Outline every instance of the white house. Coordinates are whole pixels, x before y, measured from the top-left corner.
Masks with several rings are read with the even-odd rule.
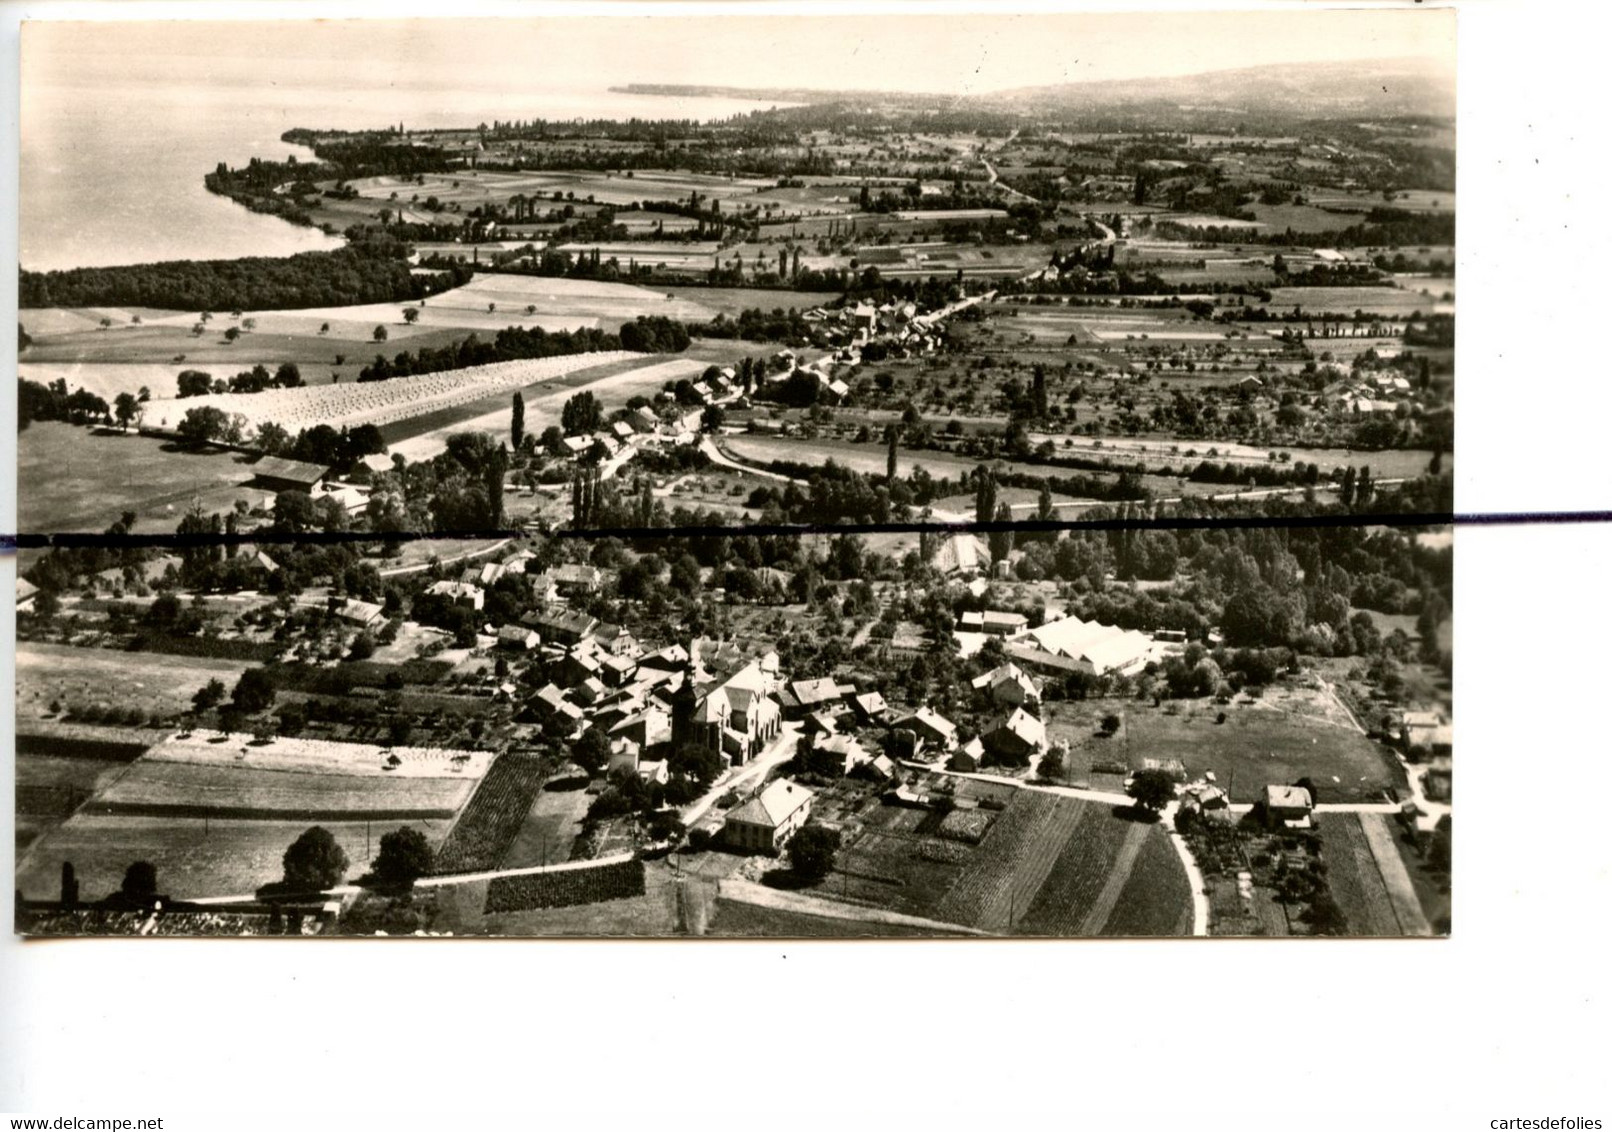
[[[777,779],[753,798],[727,815],[723,834],[725,842],[731,847],[750,852],[777,853],[788,839],[808,820],[814,793],[804,786],[787,779]]]

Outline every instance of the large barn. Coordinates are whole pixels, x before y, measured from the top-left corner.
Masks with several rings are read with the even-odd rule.
[[[310,493],[320,484],[328,473],[330,469],[316,464],[280,457],[264,456],[251,466],[255,481],[264,488],[275,491],[295,490]]]

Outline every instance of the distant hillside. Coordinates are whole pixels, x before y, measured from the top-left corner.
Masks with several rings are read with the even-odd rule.
[[[725,97],[808,105],[838,104],[884,108],[974,110],[1082,115],[1129,114],[1148,107],[1227,113],[1251,113],[1298,119],[1420,116],[1452,118],[1455,112],[1455,77],[1451,64],[1435,59],[1411,58],[1269,65],[1175,77],[1084,82],[1022,88],[962,98],[933,93],[635,83],[613,89],[639,94]]]
[[[1152,104],[1321,118],[1418,115],[1448,117],[1455,113],[1455,80],[1453,70],[1440,61],[1425,58],[1272,65],[1167,78],[1103,81],[1022,88],[979,96],[972,101],[985,106],[1054,112],[1062,110],[1098,111]]]

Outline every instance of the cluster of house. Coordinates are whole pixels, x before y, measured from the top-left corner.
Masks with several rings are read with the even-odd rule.
[[[676,411],[671,395],[664,392],[656,396],[665,401],[663,414],[648,406],[639,405],[593,431],[565,436],[561,441],[568,456],[577,461],[587,460],[600,463],[604,479],[633,457],[642,444],[671,445],[689,445],[696,442],[701,426],[701,410]],[[702,381],[695,386],[697,394],[704,387],[701,404],[716,403],[705,398],[711,388]]]
[[[942,328],[947,319],[962,309],[995,296],[991,294],[966,297],[932,311],[923,311],[913,302],[888,302],[877,304],[865,300],[836,308],[818,307],[803,312],[801,318],[812,325],[835,350],[832,361],[852,365],[861,362],[861,348],[876,340],[901,356],[931,354],[939,348]]]
[[[1412,393],[1412,386],[1408,379],[1396,373],[1386,371],[1364,375],[1333,395],[1333,402],[1340,411],[1348,415],[1361,416],[1396,413],[1402,405],[1407,404]]]

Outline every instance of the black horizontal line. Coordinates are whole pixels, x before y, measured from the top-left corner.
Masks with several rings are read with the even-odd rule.
[[[804,524],[765,524],[638,527],[528,529],[408,532],[289,532],[266,530],[233,534],[205,532],[189,534],[60,532],[52,533],[25,532],[0,538],[0,550],[106,548],[121,549],[267,545],[331,546],[422,541],[497,541],[533,534],[580,540],[615,538],[626,540],[733,537],[737,535],[794,537],[828,535],[928,533],[942,534],[1043,533],[1089,530],[1190,530],[1472,526],[1599,523],[1612,522],[1612,511],[1476,512],[1472,513],[1440,512],[1270,516],[1129,517],[959,522],[907,521],[846,525]]]

